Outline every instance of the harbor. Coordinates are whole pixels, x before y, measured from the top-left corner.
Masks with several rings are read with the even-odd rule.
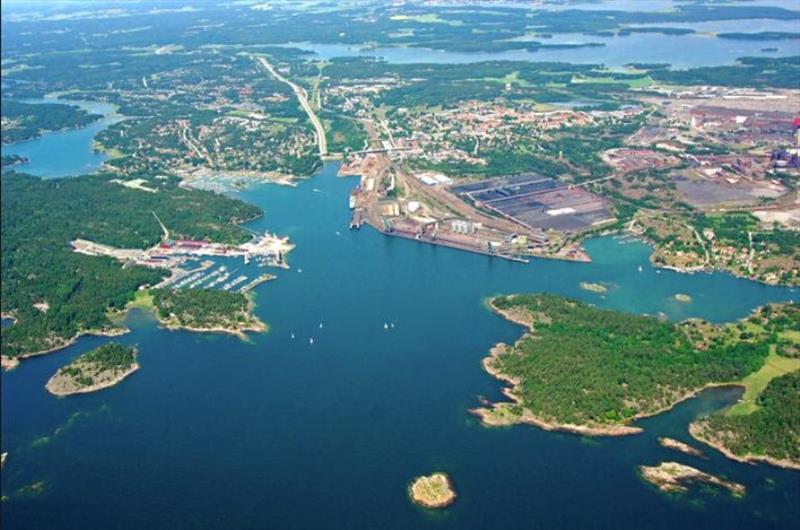
[[[154,287],[159,288],[182,289],[216,289],[244,293],[267,281],[275,279],[274,275],[258,271],[264,268],[290,269],[286,257],[295,247],[288,238],[265,232],[238,246],[198,240],[166,240],[148,249],[132,249],[118,248],[79,238],[70,243],[74,252],[94,256],[105,256],[114,258],[123,263],[123,267],[140,266],[169,270],[170,275]]]

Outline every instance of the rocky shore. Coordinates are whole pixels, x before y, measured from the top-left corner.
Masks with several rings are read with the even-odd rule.
[[[715,437],[709,430],[706,424],[702,419],[691,423],[689,427],[689,431],[692,436],[699,441],[717,450],[730,459],[743,463],[755,464],[761,462],[769,464],[778,467],[800,471],[800,463],[792,460],[775,458],[768,455],[757,455],[751,454],[739,455],[730,450],[723,441]]]

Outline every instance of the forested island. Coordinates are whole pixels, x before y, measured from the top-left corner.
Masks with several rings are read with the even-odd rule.
[[[83,127],[101,118],[101,115],[92,114],[74,105],[55,103],[47,103],[35,104],[3,99],[0,105],[0,114],[2,121],[2,143],[7,144],[36,138],[44,132]]]
[[[2,176],[2,314],[15,322],[2,332],[2,354],[5,365],[12,365],[11,359],[43,353],[66,346],[82,334],[116,334],[125,331],[108,317],[110,312],[123,310],[141,287],[158,284],[168,273],[164,269],[122,265],[111,257],[89,256],[73,252],[69,243],[78,237],[122,248],[148,248],[162,240],[162,229],[154,214],[168,227],[173,237],[232,243],[248,241],[251,236],[236,224],[262,215],[259,208],[215,193],[181,188],[176,177],[155,178],[143,174],[144,182],[156,192],[145,192],[113,183],[114,175],[100,174],[63,179],[45,180],[11,172]],[[226,295],[206,294],[209,298]]]
[[[46,389],[52,394],[60,396],[97,391],[115,385],[134,372],[139,369],[136,348],[111,342],[83,354],[68,364],[59,369],[49,380],[46,385]]]
[[[187,329],[193,331],[205,331],[230,333],[242,336],[245,331],[265,331],[268,327],[252,313],[254,303],[248,295],[238,292],[192,289],[173,290],[169,289],[155,289],[151,291],[153,304],[157,317],[169,329]]]
[[[591,435],[623,435],[642,431],[632,421],[664,411],[710,385],[740,384],[758,395],[762,388],[745,378],[755,373],[764,383],[782,373],[764,367],[796,353],[796,334],[800,326],[800,311],[796,305],[767,306],[756,315],[735,324],[713,325],[696,319],[677,324],[650,317],[600,309],[583,302],[546,294],[497,296],[490,301],[491,308],[507,318],[530,329],[515,345],[498,344],[484,361],[486,371],[511,385],[503,391],[512,401],[472,410],[488,425],[532,424],[548,430],[562,430]],[[707,428],[728,429],[735,420],[739,444],[749,439],[747,432],[758,432],[761,452],[789,457],[792,453],[788,448],[797,438],[796,418],[787,423],[788,410],[796,410],[797,391],[791,396],[791,385],[796,375],[772,379],[773,390],[764,392],[759,399],[760,409],[749,416],[750,420],[710,419]],[[800,363],[789,362],[784,368],[789,371],[800,370]]]

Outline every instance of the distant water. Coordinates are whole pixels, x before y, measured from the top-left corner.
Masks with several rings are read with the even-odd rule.
[[[285,45],[312,51],[321,59],[352,56],[379,57],[390,63],[404,64],[415,63],[434,63],[455,64],[497,60],[547,62],[551,61],[584,64],[599,64],[616,69],[630,63],[667,63],[677,70],[705,66],[733,65],[740,57],[759,56],[780,57],[800,54],[800,40],[741,40],[721,39],[701,34],[677,35],[640,33],[625,36],[607,37],[578,34],[556,34],[553,39],[530,38],[546,44],[569,43],[604,43],[602,47],[526,50],[513,50],[498,52],[461,52],[412,47],[388,47],[366,48],[356,45],[343,44],[291,43]],[[776,48],[776,52],[767,53],[760,51],[764,48]]]
[[[2,146],[2,155],[16,154],[27,158],[30,162],[13,167],[15,170],[47,178],[53,178],[91,173],[98,170],[107,157],[104,153],[93,150],[93,139],[98,132],[123,119],[121,115],[116,114],[114,105],[101,102],[65,100],[47,98],[24,101],[28,103],[60,103],[80,106],[89,113],[103,115],[103,118],[82,128],[44,133],[39,138]]]
[[[527,265],[386,237],[370,229],[348,231],[347,197],[357,180],[335,178],[336,164],[328,164],[310,181],[293,188],[262,185],[236,195],[264,208],[267,215],[249,226],[290,235],[298,247],[289,257],[293,270],[278,272],[278,280],[257,287],[258,313],[272,328],[247,344],[233,337],[162,331],[148,314],[133,313],[127,322],[134,331],[119,340],[139,346],[141,370],[116,387],[100,393],[62,399],[49,396],[42,386],[60,365],[109,339],[88,337],[67,350],[27,361],[2,377],[0,446],[10,455],[2,474],[3,530],[30,528],[233,529],[272,528],[409,528],[765,529],[798,527],[800,474],[768,467],[741,465],[707,448],[711,461],[700,461],[659,447],[655,437],[666,434],[690,442],[686,429],[689,420],[733,402],[740,393],[734,389],[712,390],[664,415],[644,421],[645,434],[626,438],[589,440],[525,427],[486,430],[467,413],[480,395],[499,400],[501,384],[481,370],[480,362],[495,341],[514,341],[522,331],[484,308],[484,298],[497,293],[549,291],[582,298],[602,306],[681,319],[692,315],[719,322],[739,318],[761,303],[797,298],[797,292],[741,280],[722,273],[685,275],[649,268],[647,246],[605,238],[590,240],[591,265],[537,259]],[[696,489],[682,499],[664,496],[639,479],[634,468],[667,459],[685,462],[745,484],[749,492],[742,501]],[[410,504],[405,488],[415,476],[438,469],[451,473],[460,498],[444,512],[431,514]],[[579,289],[580,281],[610,282],[613,288],[603,296]],[[19,488],[41,481],[42,494],[20,499]],[[672,300],[675,293],[688,293],[694,301],[683,305]]]

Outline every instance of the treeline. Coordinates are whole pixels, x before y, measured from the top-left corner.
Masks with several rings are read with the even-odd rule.
[[[782,88],[793,89],[797,87],[800,82],[800,56],[779,58],[764,58],[752,57],[740,58],[735,65],[728,66],[698,67],[685,70],[658,69],[649,73],[655,80],[676,85],[702,85],[763,88]]]
[[[521,381],[516,391],[525,407],[539,417],[563,423],[604,425],[622,423],[637,415],[654,413],[673,404],[683,396],[709,383],[735,381],[760,368],[769,351],[768,340],[711,340],[705,348],[697,347],[682,326],[650,317],[599,309],[585,303],[552,295],[542,294],[495,298],[492,303],[501,310],[526,309],[535,319],[533,336],[527,336],[496,361],[495,365],[502,373]]]
[[[72,251],[68,243],[78,237],[118,247],[144,248],[156,244],[163,235],[154,213],[166,224],[172,237],[240,243],[249,239],[247,232],[234,224],[260,215],[260,208],[210,192],[179,188],[177,179],[152,180],[146,185],[158,189],[157,194],[130,189],[110,181],[112,176],[103,174],[63,179],[45,180],[15,173],[6,173],[1,180],[2,222],[0,243],[2,248],[2,294],[0,301],[3,313],[13,316],[17,322],[2,332],[2,355],[16,356],[62,346],[72,337],[85,330],[101,330],[113,327],[105,312],[109,310],[122,310],[140,286],[156,284],[166,275],[166,271],[133,266],[122,268],[119,262],[110,258],[81,255]]]
[[[101,118],[101,115],[91,114],[77,106],[64,104],[50,103],[32,104],[1,98],[0,103],[0,113],[4,121],[0,135],[3,144],[18,142],[38,137],[44,132],[83,127]]]

